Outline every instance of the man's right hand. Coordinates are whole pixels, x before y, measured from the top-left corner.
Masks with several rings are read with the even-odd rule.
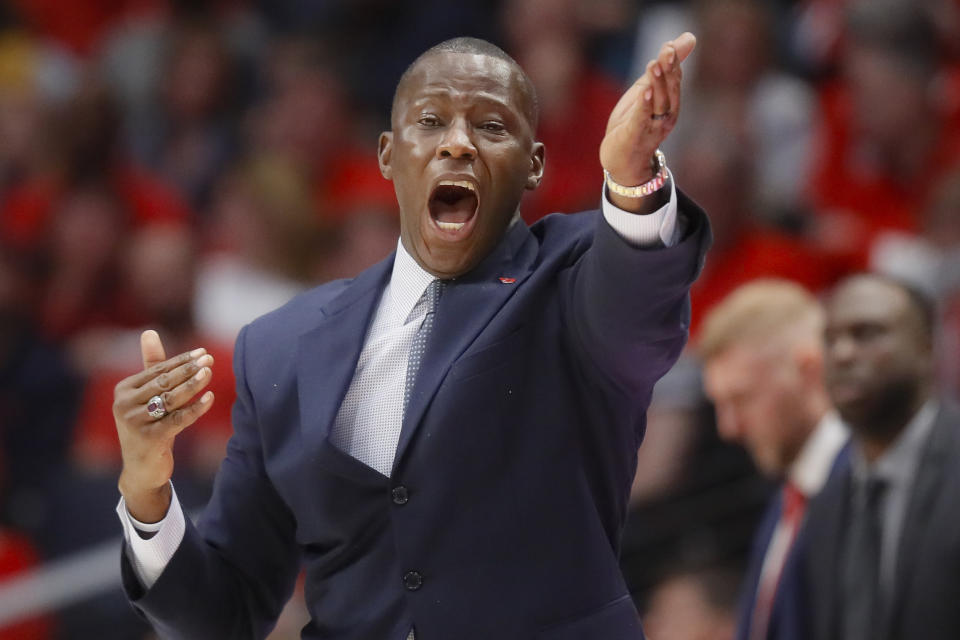
[[[121,381],[115,388],[113,411],[122,452],[123,466],[118,485],[130,515],[140,522],[154,523],[164,518],[170,505],[171,493],[169,481],[173,470],[173,445],[176,435],[199,419],[212,405],[214,398],[210,390],[195,400],[195,395],[208,385],[212,377],[213,357],[201,348],[167,359],[157,331],[147,330],[141,336],[141,348],[144,370]],[[166,415],[159,419],[149,416],[147,405],[154,395],[162,398]]]

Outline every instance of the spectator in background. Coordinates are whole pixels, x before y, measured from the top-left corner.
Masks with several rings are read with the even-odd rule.
[[[857,275],[840,283],[827,303],[825,342],[827,387],[839,414],[852,431],[852,447],[820,495],[812,504],[803,540],[804,568],[810,627],[804,637],[813,640],[862,640],[880,638],[943,640],[960,638],[960,574],[953,569],[960,552],[960,412],[940,400],[934,389],[934,311],[925,296],[898,282],[879,275]]]
[[[346,90],[340,78],[335,55],[315,39],[289,36],[275,41],[265,65],[267,85],[265,98],[251,110],[247,124],[248,147],[254,155],[278,156],[291,163],[312,182],[319,201],[324,201],[330,178],[339,163],[351,161],[355,153],[353,128]],[[367,149],[362,153],[367,162],[375,166],[373,149]]]
[[[187,227],[152,225],[136,231],[127,240],[121,289],[170,343],[183,350],[188,350],[199,344],[209,344],[208,350],[219,362],[229,362],[232,355],[232,342],[203,335],[195,325],[193,311],[198,256],[196,244]],[[118,376],[125,376],[139,369],[141,363],[135,356],[140,331],[121,327],[105,327],[73,341],[73,352],[88,376],[72,448],[72,463],[82,474],[113,478],[121,466],[120,452],[112,417],[113,389]],[[227,401],[209,413],[210,420],[185,434],[180,449],[178,474],[205,498],[214,474],[226,451],[226,441],[231,433],[230,408],[234,392],[232,375],[226,371],[223,379],[215,381],[215,393]],[[162,274],[162,285],[158,286],[158,274]],[[193,504],[202,504],[202,500],[192,499]]]
[[[703,568],[677,569],[655,587],[648,609],[643,618],[644,626],[649,638],[657,640],[733,640],[736,616],[736,593],[740,575],[734,570],[721,566],[708,566]]]
[[[44,339],[30,315],[31,278],[28,273],[29,263],[11,247],[4,245],[0,251],[0,490],[0,521],[28,533],[41,543],[48,524],[51,488],[55,487],[67,462],[72,429],[80,398],[81,381],[64,352]]]
[[[710,211],[715,240],[713,249],[702,274],[691,290],[692,308],[691,334],[696,337],[703,314],[738,286],[758,277],[779,277],[795,281],[816,292],[831,282],[834,276],[833,267],[815,247],[764,222],[752,197],[756,159],[745,142],[730,125],[728,114],[721,105],[715,105],[713,109],[699,112],[698,130],[685,132],[673,157],[675,175],[684,181],[685,190],[692,198]]]
[[[509,52],[528,73],[537,91],[540,114],[537,136],[549,150],[547,160],[550,168],[538,189],[525,195],[521,205],[521,214],[529,224],[549,213],[560,211],[575,211],[594,207],[602,186],[595,177],[602,174],[597,150],[606,130],[606,118],[619,99],[621,90],[617,82],[592,65],[585,54],[586,27],[579,17],[577,0],[507,0],[500,9]]]
[[[960,164],[958,164],[935,185],[931,197],[922,211],[920,218],[920,233],[916,235],[897,231],[884,232],[871,247],[871,267],[875,270],[900,278],[923,290],[933,298],[943,301],[960,291]]]
[[[154,112],[147,117],[150,126],[134,127],[130,144],[137,158],[179,189],[180,194],[198,211],[202,211],[208,200],[213,183],[235,152],[234,125],[229,108],[235,103],[232,62],[223,34],[211,20],[197,19],[176,24],[165,67],[154,103]]]
[[[221,342],[232,343],[241,327],[257,317],[280,306],[318,280],[330,251],[331,234],[318,213],[309,180],[297,165],[281,157],[261,156],[243,164],[224,177],[215,196],[209,233],[211,248],[199,266],[194,311],[199,331]]]
[[[812,195],[819,214],[819,236],[823,245],[842,257],[854,268],[863,268],[867,262],[870,245],[880,231],[891,229],[916,232],[921,226],[919,213],[939,178],[960,160],[960,131],[947,108],[944,92],[945,67],[938,51],[935,28],[920,8],[902,0],[861,0],[848,8],[840,78],[821,89],[822,108],[820,152],[812,182]]]
[[[5,195],[6,191],[18,183],[34,176],[40,171],[44,160],[40,140],[46,120],[48,107],[42,87],[44,51],[27,33],[12,30],[5,31],[0,30],[0,138],[3,142],[0,146],[0,200]]]
[[[26,312],[29,282],[19,255],[8,246],[0,246],[0,581],[34,567],[42,558],[40,547],[47,543],[52,491],[61,477],[80,390],[80,381],[60,350],[43,340],[34,329]],[[44,640],[54,637],[52,621],[48,616],[26,620],[0,629],[0,640]]]
[[[845,11],[861,0],[801,0],[792,4],[784,25],[787,53],[792,65],[797,68],[807,77],[819,80],[832,74],[838,66],[846,36],[846,26]],[[960,96],[956,91],[960,88],[957,64],[960,60],[960,5],[954,0],[910,0],[909,4],[925,14],[935,29],[938,42],[944,54],[950,57],[954,67],[951,80],[954,90],[953,107],[960,106],[957,100]],[[900,0],[903,5],[908,0]]]
[[[896,277],[927,293],[936,301],[941,321],[938,334],[938,340],[942,356],[938,362],[941,385],[945,393],[955,400],[960,399],[960,164],[944,176],[934,188],[932,198],[923,210],[920,235],[891,231],[881,234],[873,245],[870,256],[871,268],[875,271]]]
[[[672,3],[654,8],[648,25],[644,11],[639,27],[640,47],[647,30],[661,24],[681,23],[701,34],[711,55],[699,58],[685,78],[685,105],[698,117],[678,123],[678,138],[692,137],[697,133],[682,129],[697,129],[703,113],[725,112],[726,126],[738,136],[752,160],[753,176],[751,198],[755,206],[755,215],[769,222],[795,222],[805,211],[807,204],[804,191],[811,168],[814,140],[815,94],[806,83],[780,70],[777,66],[772,8],[761,0],[703,0],[692,3]],[[678,150],[676,139],[665,150],[669,156]]]
[[[152,222],[179,222],[191,217],[181,200],[154,177],[126,161],[119,148],[118,113],[114,101],[102,87],[88,83],[59,115],[52,136],[51,168],[10,190],[0,206],[0,232],[16,249],[32,256],[45,266],[35,285],[42,290],[38,313],[45,333],[54,339],[65,339],[84,329],[103,324],[135,325],[141,320],[136,309],[122,300],[119,292],[118,251],[127,230]]]
[[[126,314],[135,311],[125,304],[118,286],[120,252],[128,230],[129,214],[124,205],[105,185],[91,183],[77,186],[63,193],[51,209],[51,218],[45,229],[46,270],[40,312],[42,325],[52,338],[65,338],[97,325],[131,322],[135,319]]]
[[[757,531],[742,598],[737,637],[743,640],[803,640],[799,619],[806,613],[796,608],[798,566],[793,547],[804,517],[807,502],[821,490],[846,439],[845,429],[832,409],[823,383],[822,312],[816,299],[798,285],[787,281],[761,280],[740,287],[711,310],[706,319],[698,347],[704,362],[705,387],[716,408],[718,430],[722,438],[744,445],[763,474],[784,482]]]

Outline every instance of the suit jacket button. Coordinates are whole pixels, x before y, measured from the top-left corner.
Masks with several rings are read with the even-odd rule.
[[[392,500],[394,504],[399,505],[403,505],[407,503],[409,499],[408,491],[405,486],[400,485],[392,489]]]
[[[411,591],[417,590],[422,586],[423,580],[422,575],[416,571],[409,571],[403,577],[403,581],[406,588]]]

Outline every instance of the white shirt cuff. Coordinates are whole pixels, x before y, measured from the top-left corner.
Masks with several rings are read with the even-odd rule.
[[[678,219],[677,197],[672,174],[668,171],[670,177],[668,183],[670,193],[669,202],[659,209],[649,214],[641,215],[625,211],[615,206],[610,200],[605,183],[603,189],[602,208],[605,219],[618,234],[636,247],[652,247],[659,246],[672,247],[677,243],[682,235],[682,221]]]
[[[152,524],[142,523],[133,518],[127,510],[124,498],[120,498],[116,511],[123,527],[127,557],[144,589],[149,590],[162,573],[182,541],[185,530],[185,521],[181,506],[171,484],[171,503],[167,513],[161,521]],[[140,533],[154,533],[152,537],[144,538]]]

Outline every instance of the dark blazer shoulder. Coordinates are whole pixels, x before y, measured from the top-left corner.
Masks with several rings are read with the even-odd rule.
[[[249,326],[251,330],[258,332],[275,330],[276,327],[286,327],[292,322],[302,321],[321,312],[325,304],[334,299],[349,287],[355,278],[337,280],[325,283],[300,293],[281,306],[251,321]]]
[[[335,313],[372,289],[384,287],[389,276],[394,261],[395,251],[378,263],[365,270],[353,278],[335,280],[317,286],[299,294],[280,307],[257,318],[245,327],[250,339],[264,339],[284,341],[295,340],[303,333],[313,328],[321,318]]]
[[[598,220],[601,216],[600,211],[595,209],[571,214],[554,213],[542,218],[530,226],[530,230],[540,246],[540,251],[549,255],[566,254],[566,262],[573,263],[593,244],[594,233]]]

